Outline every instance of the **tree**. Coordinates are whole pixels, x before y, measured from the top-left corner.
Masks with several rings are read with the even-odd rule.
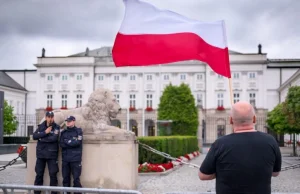
[[[284,133],[293,134],[293,155],[296,156],[296,149],[295,134],[299,134],[300,132],[300,87],[298,86],[292,86],[294,87],[290,87],[286,98],[284,102],[280,104],[277,105],[273,110],[268,113],[267,122],[268,125],[270,129],[280,134],[286,134]]]
[[[285,105],[283,108],[283,112],[286,114],[287,120],[290,126],[292,126],[292,131],[291,129],[290,134],[293,134],[293,156],[296,156],[296,147],[295,134],[299,134],[300,132],[300,86],[294,86],[290,87],[286,98],[285,101]]]
[[[4,124],[3,122],[4,131],[4,135],[10,135],[14,133],[16,131],[18,124],[17,118],[13,113],[14,108],[12,106],[8,105],[7,101],[5,99],[4,104],[3,118]]]
[[[268,114],[266,122],[267,122],[269,128],[273,131],[279,134],[290,133],[291,133],[294,131],[293,127],[289,125],[286,115],[283,110],[284,106],[284,103],[280,103],[271,111]]]
[[[198,118],[198,110],[195,104],[195,100],[190,89],[188,85],[182,84],[179,86],[168,85],[165,89],[162,96],[161,95],[160,102],[158,108],[158,120],[172,120],[171,129],[170,133],[166,133],[166,127],[161,126],[159,127],[160,131],[160,135],[196,135],[199,123]]]

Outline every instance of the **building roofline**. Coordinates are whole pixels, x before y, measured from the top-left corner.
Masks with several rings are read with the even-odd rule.
[[[277,58],[279,59],[266,59],[270,62],[275,63],[284,63],[288,62],[293,63],[297,63],[298,62],[299,63],[300,62],[300,58],[289,58],[281,59]]]
[[[295,80],[300,74],[300,69],[298,70],[287,80],[279,87],[277,91],[280,92],[288,85],[289,85],[289,83]]]
[[[5,72],[4,71],[0,71],[0,75],[1,75],[0,79],[1,81],[0,86],[6,87],[19,90],[22,91],[27,91],[24,87],[17,82]]]
[[[22,90],[18,88],[8,86],[0,84],[0,88],[1,87],[8,90],[21,92],[26,93],[30,92],[29,91],[25,89],[23,90]]]
[[[7,72],[34,72],[38,70],[36,69],[4,69],[0,70],[0,71]]]

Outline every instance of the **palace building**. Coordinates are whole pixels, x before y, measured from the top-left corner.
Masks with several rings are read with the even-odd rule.
[[[232,132],[229,120],[230,105],[229,80],[213,72],[207,64],[195,60],[151,66],[135,67],[120,67],[116,68],[112,60],[112,47],[104,47],[90,51],[87,47],[85,52],[63,57],[47,56],[45,50],[41,57],[37,57],[37,63],[32,65],[36,68],[32,70],[0,70],[1,73],[10,77],[12,82],[19,85],[17,89],[7,86],[5,90],[5,99],[15,107],[15,113],[20,120],[20,126],[15,135],[24,136],[31,134],[36,127],[37,122],[43,117],[46,109],[70,109],[81,106],[86,103],[90,94],[97,88],[108,88],[113,92],[122,109],[117,119],[113,120],[113,125],[134,131],[139,136],[152,136],[157,135],[157,109],[160,97],[165,87],[170,83],[177,85],[184,83],[188,84],[195,98],[199,111],[199,123],[198,138],[202,143],[210,144],[217,138]],[[289,85],[288,81],[294,81],[299,75],[300,59],[269,59],[266,53],[262,53],[262,48],[260,44],[255,53],[243,53],[230,51],[230,61],[232,76],[233,101],[247,100],[255,107],[257,118],[256,130],[267,132],[266,123],[266,114],[285,98],[286,89]],[[10,89],[14,91],[19,95],[11,95]],[[0,81],[0,89],[4,89]]]

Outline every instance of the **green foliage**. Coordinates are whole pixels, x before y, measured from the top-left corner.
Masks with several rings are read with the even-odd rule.
[[[273,110],[268,113],[268,116],[266,121],[270,129],[274,131],[279,134],[282,134],[287,133],[287,132],[292,130],[292,126],[291,128],[289,124],[288,124],[286,116],[283,111],[283,107],[284,107],[283,103],[279,104],[273,109]]]
[[[296,134],[300,133],[300,87],[298,86],[292,86],[294,87],[290,87],[286,98],[285,102],[282,103],[277,105],[273,110],[268,113],[267,122],[268,125],[270,129],[280,134],[282,134],[286,133],[291,134],[296,133]]]
[[[3,118],[4,124],[3,122],[4,131],[4,135],[10,135],[14,133],[17,129],[18,123],[16,116],[13,114],[13,110],[14,110],[12,106],[8,105],[7,101],[5,99],[4,104]]]
[[[300,133],[300,86],[293,86],[291,87],[290,87],[285,101],[284,112],[287,116],[288,123],[296,129],[299,129],[295,131],[292,132],[295,133]]]
[[[169,133],[167,131],[167,127],[159,126],[160,135],[191,135],[193,136],[197,134],[197,129],[199,124],[198,117],[198,110],[195,104],[195,100],[190,89],[188,85],[182,84],[179,86],[168,85],[165,89],[160,99],[160,103],[158,107],[158,120],[172,120],[171,129]]]
[[[175,157],[184,156],[184,155],[195,151],[199,151],[198,144],[198,140],[196,136],[154,136],[150,137],[138,137],[139,142],[143,143],[159,151],[161,151],[169,154],[173,157]],[[154,153],[147,150],[139,146],[139,164],[141,164],[145,162],[156,164],[164,163],[168,161],[167,159]]]

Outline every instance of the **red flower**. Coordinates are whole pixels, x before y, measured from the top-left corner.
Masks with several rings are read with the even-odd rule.
[[[149,111],[153,111],[153,108],[152,107],[148,107],[144,110]]]
[[[65,107],[61,107],[62,110],[66,110],[67,109],[66,105]]]
[[[188,160],[192,160],[191,159],[187,153],[184,157],[188,159]]]
[[[173,168],[173,163],[171,162],[167,162],[169,163],[157,164],[153,164],[139,165],[138,170],[138,172],[162,172],[166,170],[168,170],[172,168]]]
[[[18,150],[17,151],[18,155],[19,154],[24,150],[24,147],[23,146],[19,146]]]
[[[222,106],[218,106],[217,109],[217,110],[222,111],[226,109]]]
[[[136,110],[135,107],[131,107],[130,106],[129,111],[135,111]]]
[[[46,111],[52,111],[54,109],[51,107],[46,107]]]

